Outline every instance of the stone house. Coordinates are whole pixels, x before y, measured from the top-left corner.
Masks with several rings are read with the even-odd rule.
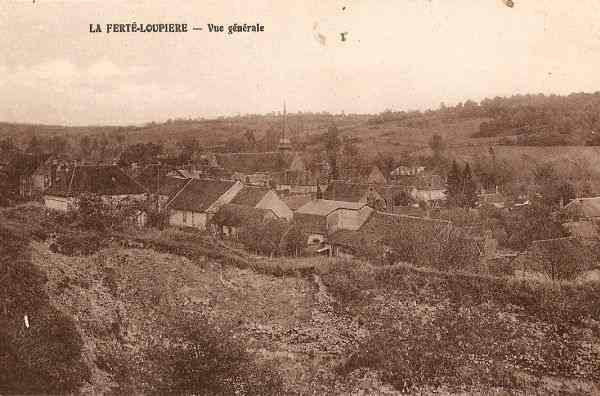
[[[57,179],[55,183],[45,191],[43,197],[45,206],[51,210],[66,211],[76,208],[76,198],[82,194],[94,194],[99,196],[107,202],[114,203],[127,199],[142,201],[148,196],[148,190],[134,179],[122,171],[117,165],[78,165],[62,177]]]
[[[355,230],[359,228],[374,210],[365,203],[350,202],[329,200],[323,199],[317,199],[309,202],[297,209],[294,213],[294,221],[298,224],[305,235],[308,245],[321,244],[325,243],[329,235],[339,230]]]
[[[228,204],[243,187],[242,183],[238,181],[232,181],[209,179],[190,179],[180,191],[176,193],[170,201],[166,203],[165,207],[169,214],[168,221],[171,226],[182,227],[193,227],[202,230],[206,230],[211,219],[221,206]]]

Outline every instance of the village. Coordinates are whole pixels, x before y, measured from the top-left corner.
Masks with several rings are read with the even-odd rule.
[[[598,11],[590,2],[531,1],[281,2],[258,0],[252,2],[132,1],[0,1],[0,50],[0,299],[0,395],[169,395],[234,396],[507,395],[600,395],[600,95]]]
[[[468,165],[461,171],[456,161],[444,160],[445,167],[434,165],[443,154],[435,149],[441,145],[439,136],[432,139],[433,159],[401,164],[388,157],[385,172],[374,162],[363,162],[359,168],[350,165],[343,171],[328,145],[341,145],[339,133],[334,126],[324,136],[327,156],[309,168],[305,153],[294,148],[290,136],[285,105],[279,122],[279,138],[275,151],[225,152],[203,152],[185,161],[157,156],[138,162],[117,157],[108,162],[76,159],[39,152],[35,155],[20,152],[15,148],[5,150],[2,165],[7,187],[20,203],[36,199],[47,211],[63,213],[77,211],[81,197],[93,196],[113,208],[127,204],[135,208],[126,220],[140,228],[167,227],[205,233],[255,254],[305,256],[320,255],[351,258],[358,257],[393,264],[399,260],[415,263],[415,246],[408,249],[403,245],[414,243],[415,235],[426,229],[436,230],[428,237],[429,249],[454,235],[470,248],[463,251],[463,269],[484,273],[496,273],[510,268],[529,271],[555,279],[554,269],[557,265],[578,267],[564,271],[570,275],[587,273],[594,276],[598,234],[597,227],[599,196],[576,196],[565,183],[545,192],[554,200],[554,206],[546,200],[539,189],[522,189],[511,195],[501,193],[509,186],[494,184],[494,177],[500,180],[496,168],[476,179]],[[541,205],[543,209],[534,230],[510,229],[510,221],[523,222]],[[263,238],[271,238],[269,249],[261,246],[251,234],[259,232]],[[555,246],[571,247],[558,249],[565,257],[556,257]],[[456,263],[443,263],[440,268],[455,268]],[[477,264],[467,263],[470,256],[477,257]],[[580,257],[588,257],[587,264],[578,262]]]
[[[285,108],[270,129],[277,131],[274,150],[237,152],[199,150],[183,157],[166,157],[152,144],[128,144],[114,156],[79,158],[39,150],[45,146],[33,138],[24,150],[2,141],[1,256],[20,267],[7,285],[4,309],[13,319],[7,338],[24,341],[32,328],[50,345],[67,343],[72,352],[57,373],[70,367],[68,375],[45,371],[52,352],[41,351],[37,363],[44,389],[85,389],[95,394],[129,389],[165,392],[210,388],[216,393],[229,389],[232,375],[240,385],[260,394],[350,393],[359,389],[390,394],[458,389],[471,374],[455,369],[455,357],[438,358],[451,349],[477,377],[470,389],[477,392],[494,387],[528,392],[540,386],[550,393],[559,389],[545,374],[548,366],[572,394],[593,393],[600,353],[595,342],[599,251],[600,196],[594,195],[595,175],[576,166],[570,177],[550,163],[536,164],[531,181],[516,178],[497,146],[471,163],[447,158],[442,137],[434,134],[429,143],[431,155],[395,161],[391,155],[362,160],[347,138],[332,123],[316,141],[322,156],[299,150]],[[207,367],[204,355],[190,355],[187,347],[208,340],[216,349],[201,347],[218,362]],[[164,365],[143,346],[149,342],[173,358]],[[219,362],[238,347],[243,358],[224,368]],[[172,367],[201,368],[206,376],[169,371]],[[504,353],[482,364],[479,357],[496,354],[498,340]],[[391,325],[401,318],[408,328],[399,334]],[[424,348],[427,358],[405,351],[405,347]],[[462,338],[477,339],[482,332],[490,333],[475,344],[463,344]],[[252,382],[246,370],[258,370],[260,382]],[[8,389],[28,389],[7,378]],[[52,323],[61,324],[49,335],[42,331]],[[386,344],[394,353],[372,354]],[[561,330],[575,340],[552,338]],[[184,328],[203,329],[200,338]],[[53,302],[39,300],[40,288]],[[70,334],[73,321],[81,336]],[[391,367],[388,374],[379,374],[382,367]],[[22,283],[39,285],[23,290]],[[568,359],[558,358],[568,348]],[[188,140],[179,145],[186,153]]]

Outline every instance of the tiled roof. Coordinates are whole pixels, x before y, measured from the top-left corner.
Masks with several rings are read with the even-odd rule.
[[[256,206],[264,197],[270,190],[266,188],[260,187],[248,186],[244,186],[236,195],[231,202],[232,204],[241,205],[252,207]]]
[[[216,160],[220,167],[230,171],[259,173],[264,172],[279,172],[288,169],[293,159],[292,155],[288,155],[278,152],[261,152],[257,153],[223,153],[215,154]]]
[[[579,198],[572,201],[568,204],[564,208],[567,212],[575,215],[581,217],[600,217],[600,197],[591,197],[587,198]]]
[[[262,221],[270,215],[275,216],[271,210],[264,209],[260,209],[248,206],[233,204],[226,204],[221,206],[211,221],[212,223],[222,225],[236,227],[245,224],[257,223]]]
[[[30,154],[25,154],[17,152],[9,153],[4,160],[6,161],[6,168],[7,172],[20,176],[31,176],[50,156],[47,154],[34,155]]]
[[[184,179],[169,177],[165,177],[158,191],[158,195],[166,196],[171,200],[191,179]]]
[[[311,194],[304,194],[300,195],[294,195],[284,196],[282,197],[282,201],[293,211],[294,211],[301,207],[313,199]]]
[[[170,203],[168,203],[169,208],[188,211],[199,212],[203,212],[211,206],[220,197],[232,187],[236,183],[233,181],[228,181],[208,179],[191,179],[185,186],[173,199]]]
[[[451,223],[447,221],[402,215],[398,215],[380,212],[374,212],[358,231],[341,230],[330,236],[329,240],[331,243],[349,248],[356,253],[362,255],[368,255],[377,250],[379,246],[388,244],[393,236],[399,233],[416,234],[421,234],[426,230],[441,237],[447,233],[450,229]]]
[[[99,166],[85,165],[75,167],[68,176],[52,186],[46,191],[46,194],[61,196],[73,196],[84,193],[89,193],[101,195],[136,195],[148,192],[143,186],[131,177],[124,173],[118,166],[112,165]]]
[[[317,216],[326,216],[333,211],[337,209],[345,209],[358,210],[365,206],[365,203],[350,202],[342,201],[327,200],[323,199],[319,199],[317,200],[312,200],[296,210],[296,214],[305,214]]]
[[[169,182],[172,177],[166,175],[175,170],[176,169],[168,165],[152,164],[146,166],[141,170],[136,178],[138,182],[146,187],[149,191],[153,192],[157,192],[157,188],[158,189],[162,188],[164,184]]]
[[[341,181],[332,181],[328,186],[324,193],[324,198],[331,200],[351,202],[357,202],[370,190],[371,186],[367,184],[356,183],[352,183]]]

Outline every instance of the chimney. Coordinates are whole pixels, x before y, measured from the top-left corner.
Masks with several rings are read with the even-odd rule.
[[[322,199],[323,199],[323,194],[320,188],[318,181],[317,180],[317,185],[316,198],[317,200]]]

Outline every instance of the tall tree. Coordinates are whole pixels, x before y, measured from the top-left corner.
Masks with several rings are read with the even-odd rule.
[[[41,154],[43,151],[43,146],[42,142],[35,133],[28,142],[26,152],[30,154]]]
[[[463,171],[462,176],[462,191],[463,201],[461,206],[467,208],[471,208],[475,207],[478,199],[477,192],[477,187],[473,179],[470,166],[467,162]]]
[[[331,169],[331,175],[330,173],[332,179],[338,179],[339,175],[337,163],[337,158],[338,152],[341,146],[341,140],[339,136],[339,131],[335,125],[331,125],[328,129],[324,137],[325,139],[325,149],[327,153],[328,158]]]
[[[463,197],[462,196],[462,174],[455,160],[452,163],[452,165],[447,177],[446,202],[449,207],[458,207],[462,206]]]

